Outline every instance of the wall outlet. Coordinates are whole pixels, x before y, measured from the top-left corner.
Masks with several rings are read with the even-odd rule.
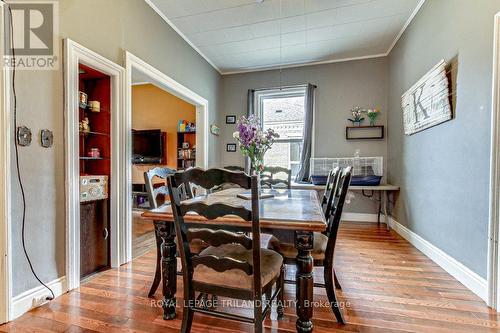
[[[30,129],[25,126],[21,126],[17,128],[17,140],[19,145],[22,146],[28,146],[31,144],[32,138],[32,134]]]
[[[47,297],[49,297],[49,295],[44,295],[42,296],[33,298],[32,303],[32,307],[38,307],[48,302]]]

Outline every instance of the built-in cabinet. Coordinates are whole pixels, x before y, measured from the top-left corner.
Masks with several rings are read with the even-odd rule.
[[[112,177],[111,170],[111,77],[83,64],[79,64],[79,107],[78,111],[79,131],[79,159],[80,183],[80,278],[84,278],[110,267],[110,210],[109,185]]]

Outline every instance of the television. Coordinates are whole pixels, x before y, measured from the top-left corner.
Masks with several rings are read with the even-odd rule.
[[[164,154],[163,139],[164,136],[159,128],[153,130],[132,130],[132,144],[133,148],[132,163],[137,164],[158,164],[163,163]]]

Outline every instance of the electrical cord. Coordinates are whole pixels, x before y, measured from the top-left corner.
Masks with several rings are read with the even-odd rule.
[[[17,176],[21,191],[22,201],[22,244],[23,250],[31,271],[36,280],[44,287],[50,291],[51,295],[46,297],[47,301],[53,300],[55,297],[53,290],[40,279],[35,271],[27,250],[25,241],[26,217],[26,197],[21,175],[20,169],[18,145],[16,136],[17,122],[17,99],[15,82],[16,74],[15,49],[13,43],[14,36],[13,31],[13,20],[12,11],[8,3],[3,0],[1,0],[7,7],[9,12],[11,47],[12,60],[11,63],[13,63],[12,76],[13,109],[14,131],[15,153],[15,160],[17,172]]]

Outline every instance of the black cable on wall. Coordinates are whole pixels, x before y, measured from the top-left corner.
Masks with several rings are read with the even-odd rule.
[[[55,297],[53,290],[49,287],[40,279],[35,271],[29,255],[26,248],[25,234],[26,230],[26,196],[20,170],[19,153],[18,144],[16,135],[17,123],[17,99],[15,82],[16,74],[15,49],[13,43],[14,36],[13,31],[13,18],[12,11],[9,5],[5,0],[0,0],[7,6],[9,13],[10,43],[12,59],[11,63],[13,64],[12,73],[12,83],[13,105],[14,136],[15,148],[15,160],[18,182],[21,190],[22,202],[22,248],[32,273],[36,280],[44,287],[50,291],[51,296],[46,297],[46,300],[53,300]]]

